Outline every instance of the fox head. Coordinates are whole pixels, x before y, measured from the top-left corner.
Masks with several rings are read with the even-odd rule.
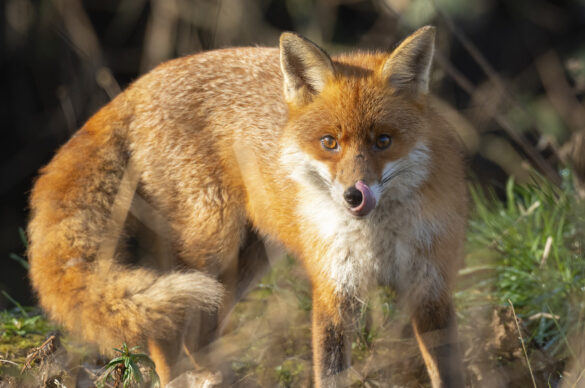
[[[280,60],[284,83],[284,94],[289,110],[289,119],[284,131],[284,146],[292,157],[289,161],[298,182],[326,190],[333,200],[357,217],[365,216],[374,210],[384,195],[405,195],[425,178],[428,155],[428,147],[424,140],[428,131],[425,115],[430,70],[434,49],[434,27],[423,27],[410,36],[391,53],[359,53],[337,57],[333,60],[317,45],[294,33],[282,33],[280,40]]]

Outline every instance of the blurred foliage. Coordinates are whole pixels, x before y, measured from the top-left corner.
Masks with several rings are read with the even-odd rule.
[[[47,331],[54,329],[54,325],[49,324],[47,320],[42,315],[39,309],[19,306],[16,310],[5,310],[0,312],[0,341],[8,341],[13,337],[24,337],[31,334],[45,335]],[[0,353],[4,350],[0,348]]]

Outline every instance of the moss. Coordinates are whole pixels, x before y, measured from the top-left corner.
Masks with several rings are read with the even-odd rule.
[[[0,312],[0,354],[3,358],[19,364],[23,364],[29,351],[33,348],[39,346],[45,339],[47,333],[57,327],[52,324],[36,309],[27,308],[23,311],[17,310],[7,310]]]

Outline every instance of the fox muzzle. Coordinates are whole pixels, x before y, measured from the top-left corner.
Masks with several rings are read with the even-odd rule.
[[[355,185],[346,189],[343,195],[346,202],[349,206],[349,211],[356,216],[364,216],[370,213],[376,205],[376,199],[372,191],[368,185],[360,179]]]

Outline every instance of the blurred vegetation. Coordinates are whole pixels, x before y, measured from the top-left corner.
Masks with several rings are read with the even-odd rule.
[[[17,377],[30,349],[39,348],[51,327],[38,311],[23,306],[34,305],[26,275],[25,240],[19,230],[27,220],[27,195],[36,172],[86,119],[139,76],[166,59],[220,47],[257,44],[275,46],[282,30],[295,30],[334,53],[355,49],[388,49],[421,24],[434,24],[439,28],[432,84],[433,102],[459,134],[467,152],[475,209],[470,225],[467,268],[462,271],[457,297],[468,382],[474,386],[518,386],[532,381],[517,337],[523,337],[539,386],[557,386],[563,381],[579,384],[585,362],[583,330],[585,154],[585,0],[19,0],[0,1],[0,113],[3,135],[0,156],[1,233],[0,310],[11,307],[0,315],[0,381],[36,386],[47,381],[94,381],[94,360],[79,345],[65,341],[67,362],[57,356]],[[205,350],[226,379],[236,385],[265,386],[304,386],[310,381],[310,292],[302,271],[289,259],[283,260],[235,310],[226,329],[226,335]],[[390,290],[375,290],[364,307],[353,345],[354,367],[347,373],[348,385],[373,386],[392,376],[393,381],[408,387],[409,373],[424,373],[416,348]],[[520,319],[519,334],[508,301],[512,302]]]
[[[492,190],[483,190],[476,185],[471,191],[475,206],[468,233],[467,267],[460,272],[462,280],[457,296],[464,325],[470,323],[470,316],[480,306],[497,306],[492,325],[504,327],[494,336],[499,337],[499,349],[493,349],[500,359],[519,359],[520,355],[518,347],[510,349],[503,341],[514,341],[517,345],[519,336],[528,347],[528,358],[535,361],[544,381],[558,381],[562,378],[578,387],[585,367],[583,350],[585,325],[585,203],[576,193],[570,171],[561,169],[562,183],[559,188],[540,176],[534,174],[530,183],[519,185],[511,178],[507,181],[505,201],[499,200]],[[522,328],[521,332],[511,333],[514,329],[510,323],[513,308]],[[570,362],[577,373],[569,371]]]
[[[525,320],[532,341],[540,348],[545,349],[552,357],[567,357],[573,352],[566,338],[582,335],[585,329],[585,220],[585,204],[578,201],[567,171],[565,182],[559,189],[540,177],[531,184],[519,186],[511,178],[507,183],[507,202],[495,200],[492,194],[488,200],[485,194],[478,190],[473,191],[476,215],[470,222],[469,240],[470,252],[467,258],[468,271],[473,271],[475,265],[492,270],[480,286],[476,284],[474,289],[483,291],[492,296],[495,302],[505,307],[511,299],[519,316]]]

